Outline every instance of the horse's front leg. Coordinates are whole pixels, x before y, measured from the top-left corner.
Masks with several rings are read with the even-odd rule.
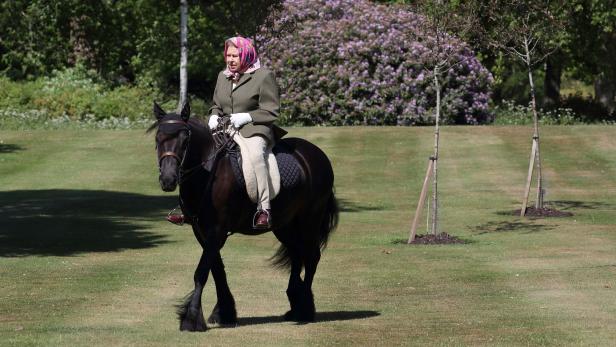
[[[211,267],[211,256],[206,248],[204,249],[201,256],[197,269],[195,270],[194,277],[195,288],[187,297],[184,303],[179,307],[178,312],[180,323],[180,330],[185,331],[205,331],[207,327],[203,316],[201,300],[202,293]]]
[[[235,306],[235,302],[230,290],[227,280],[223,262],[219,251],[213,264],[211,271],[215,282],[217,297],[217,302],[207,322],[213,324],[233,325],[237,325],[237,314]]]

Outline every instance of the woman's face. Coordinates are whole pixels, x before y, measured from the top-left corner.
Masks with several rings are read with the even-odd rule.
[[[226,62],[228,69],[232,72],[237,72],[240,66],[240,60],[238,48],[232,45],[229,45],[227,49],[226,57]]]

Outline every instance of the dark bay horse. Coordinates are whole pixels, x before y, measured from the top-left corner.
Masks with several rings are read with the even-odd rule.
[[[209,128],[200,121],[190,117],[190,107],[186,104],[180,113],[166,113],[154,102],[154,114],[157,120],[150,130],[157,129],[156,142],[160,174],[159,179],[162,190],[170,193],[179,185],[180,202],[184,215],[190,220],[194,234],[203,250],[200,260],[194,274],[194,289],[179,308],[180,329],[190,331],[205,331],[207,327],[203,314],[201,300],[202,292],[210,271],[215,282],[217,302],[207,322],[228,325],[237,324],[237,315],[234,300],[228,285],[220,251],[230,233],[253,235],[265,232],[252,229],[252,219],[257,207],[248,197],[245,187],[240,185],[234,175],[229,154],[223,147],[217,147]],[[291,270],[286,292],[291,309],[283,316],[288,321],[315,321],[315,306],[311,287],[321,253],[338,221],[338,208],[333,188],[334,175],[330,161],[319,148],[307,141],[297,138],[288,138],[279,141],[288,148],[300,164],[302,175],[301,183],[290,189],[282,189],[276,198],[272,200],[273,233],[282,244],[272,259],[274,264]],[[304,279],[300,277],[304,268]]]

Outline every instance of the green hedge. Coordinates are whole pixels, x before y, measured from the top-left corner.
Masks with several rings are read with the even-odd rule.
[[[135,85],[110,86],[97,77],[96,73],[79,67],[55,72],[53,76],[25,82],[16,82],[0,76],[0,126],[4,129],[75,127],[112,128],[121,128],[142,127],[151,122],[153,101],[157,101],[167,110],[174,110],[177,102],[174,97],[166,96],[151,87]],[[204,115],[209,107],[201,100],[191,101],[193,114]]]

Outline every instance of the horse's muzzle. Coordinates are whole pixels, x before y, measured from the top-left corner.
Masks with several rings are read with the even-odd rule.
[[[171,192],[175,190],[177,186],[177,177],[173,176],[162,176],[162,174],[159,178],[160,185],[162,190],[166,192]]]

